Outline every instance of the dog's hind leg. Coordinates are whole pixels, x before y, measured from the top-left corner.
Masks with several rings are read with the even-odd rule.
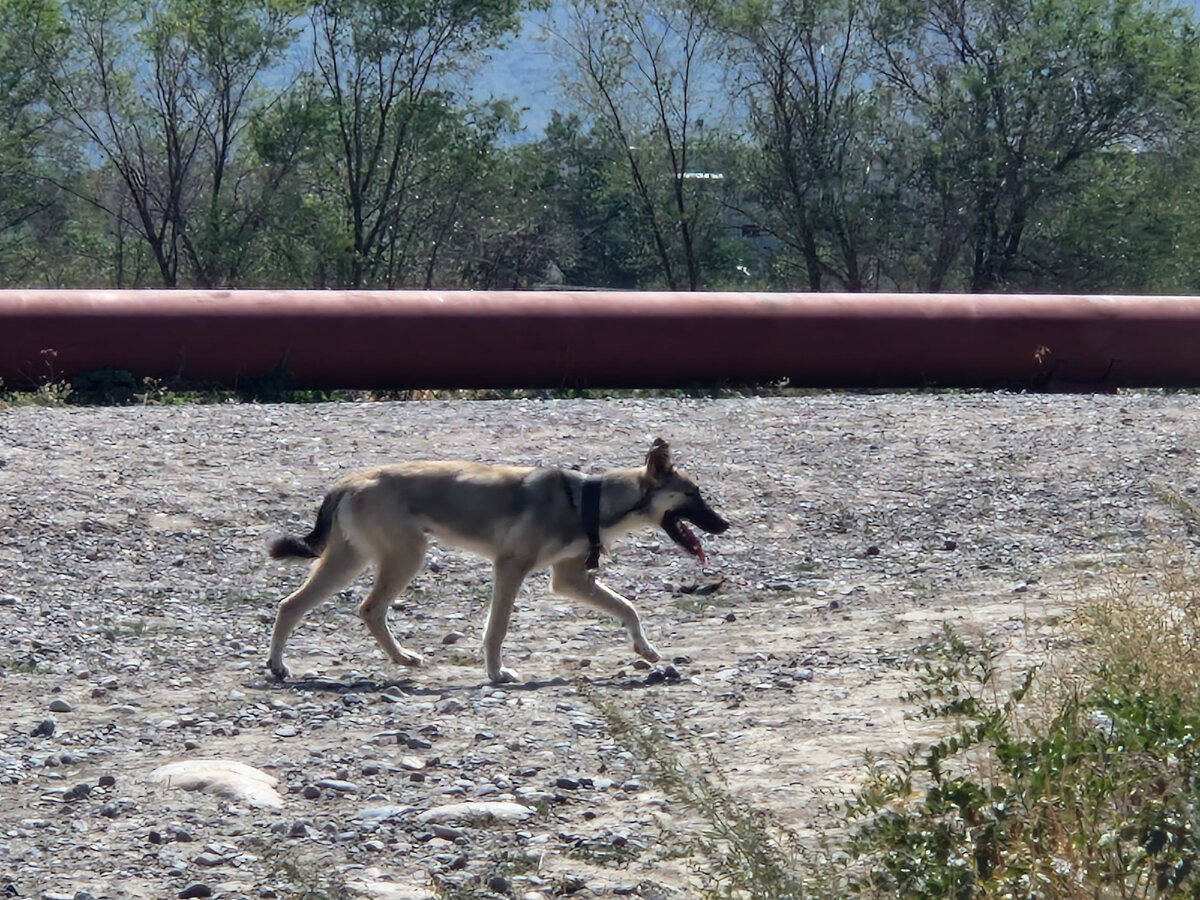
[[[507,632],[516,597],[522,583],[532,568],[528,562],[512,557],[500,557],[494,563],[493,592],[484,637],[484,660],[487,677],[495,684],[520,681],[518,673],[502,665],[502,644]]]
[[[653,663],[661,658],[658,651],[649,641],[644,634],[638,613],[631,602],[596,579],[594,573],[586,569],[583,557],[559,561],[552,568],[551,590],[559,595],[583,601],[617,618],[630,635],[636,653]]]
[[[359,607],[358,614],[387,656],[398,665],[417,666],[422,663],[422,656],[398,645],[387,624],[388,611],[393,598],[402,591],[415,575],[422,565],[427,544],[427,540],[422,533],[417,532],[391,548],[388,556],[380,561],[376,569],[375,580],[372,590]]]
[[[307,579],[301,587],[280,602],[272,632],[268,664],[273,675],[281,681],[287,679],[289,671],[283,660],[284,647],[292,631],[307,612],[350,583],[364,569],[365,561],[358,551],[345,541],[337,541],[328,545],[323,554],[315,563]]]

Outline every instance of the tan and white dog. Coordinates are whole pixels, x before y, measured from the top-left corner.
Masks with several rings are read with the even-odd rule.
[[[636,653],[653,662],[661,657],[646,637],[633,604],[595,578],[599,552],[616,538],[639,527],[660,526],[675,543],[704,562],[703,546],[684,521],[714,535],[724,532],[730,525],[707,504],[696,484],[673,465],[668,445],[658,438],[650,448],[644,467],[615,470],[591,477],[570,469],[515,467],[456,461],[406,462],[363,471],[343,478],[325,496],[312,531],[306,537],[284,536],[270,544],[271,557],[316,559],[307,581],[279,604],[272,634],[268,666],[280,681],[290,674],[282,659],[287,639],[304,614],[347,585],[369,565],[375,569],[375,583],[357,612],[388,657],[399,665],[419,666],[422,656],[398,645],[387,625],[388,608],[422,566],[429,534],[446,544],[476,553],[494,562],[493,591],[484,637],[484,660],[487,677],[498,684],[518,680],[518,674],[502,665],[501,650],[518,590],[528,574],[548,566],[552,568],[551,590],[563,596],[582,600],[616,617],[629,633]]]

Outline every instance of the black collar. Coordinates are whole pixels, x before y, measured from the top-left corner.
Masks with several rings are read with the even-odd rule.
[[[600,537],[600,498],[603,479],[602,475],[589,475],[582,478],[579,507],[580,517],[589,546],[589,551],[585,565],[588,570],[598,570],[600,556],[603,549]],[[624,513],[618,519],[638,511],[649,505],[652,492],[646,491],[637,503]],[[574,509],[576,505],[572,487],[572,478],[564,476],[564,487],[571,505]]]

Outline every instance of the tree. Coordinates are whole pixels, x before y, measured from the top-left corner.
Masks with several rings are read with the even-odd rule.
[[[227,174],[247,115],[246,101],[264,71],[282,54],[290,39],[291,11],[271,0],[150,0],[144,8],[107,0],[80,0],[69,7],[73,43],[71,51],[58,65],[50,81],[58,109],[83,141],[87,155],[98,157],[124,188],[119,197],[97,190],[87,198],[109,216],[117,233],[131,228],[150,248],[162,285],[172,287],[180,283],[182,262],[190,279],[206,287],[237,280],[242,264],[237,251],[247,243],[244,230],[254,217],[243,209]]]
[[[720,198],[712,196],[711,185],[693,176],[710,173],[695,168],[706,118],[711,126],[716,114],[713,85],[702,86],[703,77],[714,77],[715,69],[704,70],[714,38],[714,20],[707,4],[670,0],[648,3],[637,0],[573,0],[568,6],[569,21],[559,30],[558,40],[580,75],[571,97],[607,137],[603,143],[626,168],[629,186],[643,229],[651,242],[667,288],[696,290],[703,285],[702,257],[719,224],[717,213]]]
[[[45,154],[59,151],[53,132],[53,118],[46,108],[46,76],[62,51],[66,33],[57,4],[51,0],[0,0],[0,184],[0,274],[8,283],[21,283],[29,273],[37,272],[51,234],[46,231],[48,224],[56,232],[62,220],[56,213],[56,198],[46,190],[42,179],[50,162]]]
[[[577,226],[578,184],[570,134],[579,121],[565,123],[558,113],[553,113],[544,139],[501,147],[493,145],[487,157],[490,163],[476,189],[480,193],[476,209],[482,214],[463,224],[462,232],[472,240],[459,274],[472,289],[513,289],[563,283],[580,259],[580,230]]]
[[[871,198],[877,195],[869,177],[877,146],[872,139],[878,127],[868,79],[859,0],[753,0],[730,5],[722,19],[728,57],[737,74],[740,96],[745,99],[751,132],[761,152],[761,164],[750,180],[762,211],[761,222],[798,257],[809,290],[821,290],[829,278],[844,290],[861,291],[869,285],[867,254],[871,246]]]
[[[449,132],[457,128],[465,113],[455,106],[452,84],[479,54],[516,27],[520,0],[325,0],[317,0],[311,14],[317,80],[333,121],[333,136],[328,169],[339,174],[346,226],[350,231],[347,286],[392,285],[406,273],[422,236],[421,223],[437,225],[445,222],[429,215],[441,190],[448,186],[435,162]],[[422,257],[427,264],[439,252],[435,242]]]
[[[1193,294],[1200,292],[1200,163],[1196,154],[1183,152],[1185,145],[1173,147],[1171,154],[1114,148],[1081,161],[1073,175],[1073,187],[1067,196],[1051,203],[1029,230],[1022,253],[1030,269],[1030,287],[1045,291],[1116,293]]]
[[[1154,148],[1167,140],[1177,110],[1188,107],[1198,84],[1194,25],[1182,13],[1134,0],[886,0],[872,24],[880,74],[895,90],[897,118],[911,124],[913,174],[909,201],[925,221],[937,223],[935,269],[927,280],[930,289],[939,289],[960,247],[968,252],[966,282],[971,291],[990,291],[1012,285],[1020,273],[1022,240],[1046,202],[1072,186],[1067,173],[1082,160],[1113,147]]]
[[[296,32],[291,24],[299,11],[294,0],[169,0],[163,14],[154,19],[148,41],[155,59],[178,59],[183,100],[196,125],[203,171],[197,173],[197,202],[179,229],[193,282],[205,288],[239,282],[247,268],[247,256],[254,231],[260,226],[259,203],[261,196],[254,187],[261,183],[246,167],[235,168],[235,155],[242,150],[242,134],[258,109],[252,94],[292,44]]]

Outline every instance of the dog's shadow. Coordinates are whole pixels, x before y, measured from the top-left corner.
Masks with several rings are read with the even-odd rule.
[[[421,697],[428,696],[442,697],[456,693],[472,693],[489,686],[519,692],[529,692],[572,685],[579,681],[562,677],[494,685],[486,681],[465,683],[446,683],[435,685],[420,684],[407,679],[378,681],[369,679],[346,681],[312,678],[281,682],[268,678],[242,683],[245,689],[302,694],[386,694],[394,700],[400,700],[405,696]],[[589,687],[628,691],[669,686],[679,681],[643,677],[631,678],[622,673],[606,679],[589,678],[585,681]]]

